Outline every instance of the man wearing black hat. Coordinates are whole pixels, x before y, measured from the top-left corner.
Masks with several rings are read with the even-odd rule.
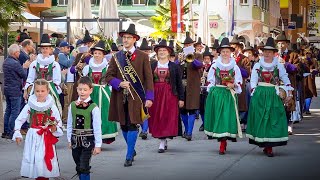
[[[210,48],[211,50],[211,55],[213,56],[212,59],[213,64],[219,56],[219,52],[218,54],[217,50],[219,47],[219,42],[217,38],[216,40],[215,38],[214,43]]]
[[[208,73],[211,66],[213,57],[211,53],[209,52],[209,48],[207,45],[203,54],[203,64],[201,81],[201,85],[200,102],[200,113],[202,121],[203,122],[199,129],[199,131],[204,131],[204,122],[205,120],[204,115],[205,105],[206,99],[208,94],[206,88],[208,84],[207,79]]]
[[[202,49],[204,48],[201,38],[202,37],[198,37],[198,40],[194,45],[196,53],[202,53]]]
[[[289,103],[290,106],[286,106],[287,117],[288,123],[288,133],[292,135],[292,128],[293,124],[292,121],[294,117],[294,120],[296,116],[292,116],[292,112],[300,114],[300,109],[299,112],[295,112],[296,110],[296,102],[295,104],[296,96],[296,91],[298,86],[297,85],[302,83],[302,79],[297,78],[297,76],[299,72],[300,61],[297,53],[287,49],[291,41],[287,39],[284,31],[282,31],[282,33],[277,36],[275,40],[277,44],[278,48],[279,60],[283,63],[284,63],[289,78],[292,86],[295,90],[293,92],[293,96],[292,100],[294,101],[293,103]]]
[[[240,115],[242,122],[245,118],[246,120],[246,116],[248,109],[248,105],[246,97],[246,79],[249,78],[250,73],[251,69],[250,62],[248,58],[242,54],[243,45],[240,42],[238,35],[234,35],[232,40],[230,43],[231,46],[235,49],[234,53],[234,57],[239,68],[240,68],[243,80],[242,86],[242,90],[241,94],[238,95],[238,103]]]
[[[119,32],[119,36],[122,37],[124,49],[120,51],[116,54],[116,58],[112,58],[109,65],[106,75],[106,81],[113,87],[110,100],[109,121],[116,121],[120,123],[124,138],[127,144],[127,150],[126,159],[124,165],[125,167],[132,166],[132,163],[136,154],[135,147],[138,134],[138,125],[143,123],[143,122],[147,117],[147,108],[151,107],[154,99],[153,80],[148,54],[136,49],[134,45],[136,41],[140,39],[140,36],[135,33],[135,24],[130,24],[128,30]]]
[[[192,133],[196,116],[196,112],[199,108],[200,104],[200,96],[199,98],[200,91],[201,81],[200,83],[201,78],[201,74],[199,70],[203,67],[202,58],[203,60],[203,55],[198,53],[192,52],[194,53],[190,52],[190,54],[184,54],[185,57],[181,63],[182,75],[182,81],[185,88],[185,105],[180,112],[183,123],[185,128],[184,137],[190,142],[192,138]],[[189,32],[186,32],[186,38],[184,42],[183,41],[184,46],[184,50],[188,49],[193,46],[194,42],[190,36]]]

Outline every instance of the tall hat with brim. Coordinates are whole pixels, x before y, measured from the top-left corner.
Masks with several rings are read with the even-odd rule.
[[[82,42],[85,43],[93,42],[94,41],[92,37],[90,35],[88,30],[85,30],[85,34],[83,39]]]
[[[214,49],[220,48],[219,47],[219,40],[217,39],[215,39],[214,44],[209,48]]]
[[[253,51],[254,49],[250,44],[250,42],[246,42],[245,49],[244,47],[243,51],[249,51],[249,50]]]
[[[241,45],[240,40],[239,42],[238,36],[236,33],[233,37],[233,38],[230,42],[230,44],[237,44]]]
[[[173,49],[173,50],[170,55],[171,56],[175,56],[174,47],[174,40],[170,40],[169,43],[169,47]]]
[[[170,55],[173,51],[173,48],[172,48],[167,45],[167,41],[163,39],[159,44],[154,47],[154,51],[157,53],[160,48],[165,48],[169,51]]]
[[[229,40],[226,36],[225,38],[223,38],[221,42],[219,47],[217,49],[218,52],[222,51],[220,50],[226,48],[227,48],[231,50],[232,51],[236,50],[234,48],[230,46]]]
[[[96,50],[100,50],[101,51],[105,54],[107,53],[105,49],[105,42],[101,40],[95,45],[95,46],[90,49],[92,52]]]
[[[271,50],[275,52],[279,51],[278,50],[275,45],[275,42],[273,38],[271,37],[270,36],[267,40],[267,41],[264,47],[260,49],[264,50],[262,51],[267,50]]]
[[[43,34],[41,40],[40,45],[39,43],[38,47],[52,47],[55,45],[51,44],[49,35],[47,34]]]
[[[112,43],[111,46],[111,51],[119,51],[119,50],[116,44],[114,43]]]
[[[209,50],[209,47],[207,46],[206,45],[205,50],[203,54],[203,58],[204,56],[208,56],[212,57],[212,55]]]
[[[188,32],[186,32],[186,38],[182,44],[189,44],[194,43],[194,42],[190,36],[190,33]]]
[[[280,41],[288,42],[289,44],[290,40],[287,39],[284,31],[282,31],[281,34],[278,35],[275,40],[276,43]]]
[[[143,38],[142,42],[139,48],[141,50],[152,50],[152,47],[150,46],[148,46],[148,42],[147,42],[146,38]]]
[[[125,34],[129,34],[135,37],[137,42],[140,38],[140,36],[136,34],[135,25],[134,24],[130,24],[127,30],[119,32],[119,36],[121,37]]]
[[[194,44],[194,46],[199,45],[197,44],[203,45],[201,38],[202,37],[198,37],[198,41]]]

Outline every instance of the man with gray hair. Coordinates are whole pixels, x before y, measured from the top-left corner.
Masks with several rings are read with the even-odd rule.
[[[8,48],[8,52],[9,56],[5,59],[3,64],[4,80],[4,93],[6,100],[6,108],[4,118],[4,132],[1,137],[11,139],[14,131],[15,120],[20,113],[20,109],[22,93],[23,81],[25,81],[27,77],[27,73],[23,68],[27,69],[31,62],[27,61],[21,66],[18,60],[20,53],[20,48],[18,44],[13,44]]]

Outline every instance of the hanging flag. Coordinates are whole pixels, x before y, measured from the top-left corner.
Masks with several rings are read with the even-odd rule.
[[[172,32],[179,33],[182,31],[183,27],[182,19],[183,13],[183,0],[171,0],[171,22]]]

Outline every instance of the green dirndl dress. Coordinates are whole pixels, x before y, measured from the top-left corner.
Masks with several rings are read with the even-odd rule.
[[[249,139],[249,143],[257,145],[260,147],[270,147],[286,145],[288,140],[288,136],[287,121],[285,109],[282,101],[278,95],[277,96],[275,85],[269,83],[259,84],[256,88],[250,102],[246,132]],[[279,73],[277,67],[273,72],[273,77],[277,77]],[[259,75],[260,82],[264,82],[264,81],[260,73],[258,73]],[[261,67],[259,72],[262,70]]]
[[[210,90],[206,101],[205,114],[204,131],[206,135],[211,136],[219,141],[228,139],[229,140],[236,141],[236,137],[240,135],[238,130],[239,126],[237,121],[237,96],[231,92],[226,86],[216,85],[218,86],[213,86]],[[221,80],[220,71],[218,67],[215,72],[215,76],[217,84],[221,84]],[[234,74],[232,69],[227,72],[231,75]]]
[[[94,83],[93,86],[93,91],[91,95],[91,98],[93,102],[97,104],[101,112],[102,128],[101,126],[102,133],[102,137],[103,143],[105,143],[109,144],[113,142],[118,134],[118,130],[116,122],[109,121],[108,118],[110,102],[111,93],[110,88],[108,85],[103,85],[102,82],[103,77],[105,77],[106,72],[106,68],[103,69],[102,72],[92,72],[92,68],[89,68],[89,72],[88,76],[91,78]]]

